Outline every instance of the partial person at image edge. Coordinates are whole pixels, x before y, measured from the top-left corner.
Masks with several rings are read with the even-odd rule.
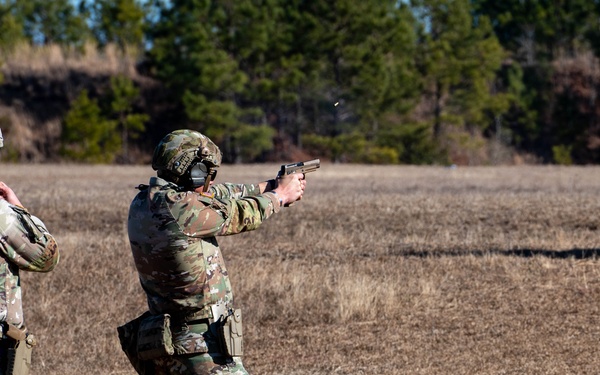
[[[12,189],[0,180],[0,374],[14,374],[27,375],[30,371],[32,350],[36,343],[35,337],[29,332],[24,323],[20,271],[47,272],[53,270],[59,260],[59,252],[57,243],[42,221],[27,210]],[[3,145],[3,138],[0,130],[0,149]]]

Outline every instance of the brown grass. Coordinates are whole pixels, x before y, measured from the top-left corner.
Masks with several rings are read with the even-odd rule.
[[[228,263],[236,298],[245,315],[246,367],[255,374],[594,374],[600,366],[596,348],[600,339],[598,243],[600,169],[596,167],[512,167],[447,169],[439,167],[372,167],[341,165],[325,165],[310,177],[305,199],[264,224],[258,231],[219,239]],[[59,241],[63,257],[57,269],[49,274],[25,274],[23,282],[27,324],[42,342],[34,354],[34,374],[134,374],[119,347],[115,327],[145,311],[145,301],[130,257],[125,228],[127,209],[138,183],[144,183],[152,173],[150,167],[58,166],[4,165],[0,165],[0,179],[13,187],[25,205],[44,220]],[[268,178],[278,169],[276,165],[224,166],[218,177],[232,181],[256,181]]]
[[[139,78],[135,68],[138,53],[133,50],[125,52],[120,51],[116,46],[111,44],[100,50],[94,43],[87,43],[79,50],[71,49],[55,44],[40,46],[33,46],[28,43],[20,43],[13,50],[5,51],[0,51],[0,59],[3,63],[2,71],[7,78],[16,77],[45,77],[67,82],[70,74],[74,72],[84,72],[90,76],[110,76],[121,74],[134,78]]]

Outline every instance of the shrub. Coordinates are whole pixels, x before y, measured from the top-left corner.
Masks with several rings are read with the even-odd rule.
[[[564,165],[572,165],[573,163],[572,157],[571,155],[573,146],[557,145],[552,147],[553,159],[557,164]]]
[[[87,90],[83,90],[73,103],[71,108],[67,114],[63,125],[61,155],[75,161],[97,163],[110,163],[115,159],[116,153],[121,149],[121,140],[117,131],[116,132],[117,121],[108,120],[102,116],[101,110],[96,101],[89,98]]]

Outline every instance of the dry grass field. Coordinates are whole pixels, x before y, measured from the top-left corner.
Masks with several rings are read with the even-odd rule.
[[[600,313],[600,167],[486,167],[449,169],[440,167],[376,167],[325,164],[319,171],[310,175],[305,199],[266,222],[258,231],[220,239],[232,279],[236,300],[245,313],[245,365],[252,374],[593,374],[599,373]],[[134,187],[152,175],[150,167],[1,165],[0,179],[14,188],[24,204],[46,222],[58,241],[63,255],[57,270],[48,274],[23,274],[26,321],[41,343],[34,353],[34,374],[134,374],[119,346],[115,327],[145,311],[145,302],[129,252],[125,224],[128,206],[136,191]],[[255,182],[275,175],[278,165],[224,166],[219,173],[220,180]]]

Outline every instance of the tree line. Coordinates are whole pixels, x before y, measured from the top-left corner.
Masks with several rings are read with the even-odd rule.
[[[433,164],[485,164],[514,161],[516,156],[543,163],[584,164],[600,162],[600,114],[597,91],[600,86],[600,0],[541,1],[495,0],[147,0],[81,0],[0,0],[0,48],[7,57],[23,43],[37,48],[52,45],[84,54],[90,42],[101,52],[111,45],[136,56],[138,73],[159,83],[163,94],[149,108],[138,83],[125,75],[107,77],[102,90],[82,90],[70,99],[61,119],[58,158],[91,162],[136,161],[128,154],[137,147],[146,148],[171,130],[184,127],[200,130],[221,146],[226,162],[247,162],[288,158],[294,155],[312,155],[340,162]],[[9,120],[0,118],[3,128],[11,127]]]

